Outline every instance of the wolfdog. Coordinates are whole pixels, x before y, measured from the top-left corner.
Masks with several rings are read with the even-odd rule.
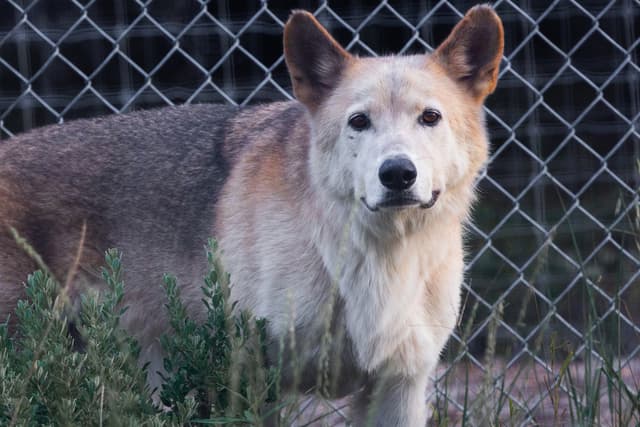
[[[457,320],[463,271],[463,232],[473,200],[476,179],[487,158],[488,146],[482,103],[496,86],[503,45],[502,21],[488,5],[473,7],[432,54],[359,58],[345,51],[309,12],[293,11],[284,30],[284,55],[297,100],[243,108],[218,105],[188,105],[72,122],[40,128],[0,143],[0,317],[4,322],[24,294],[24,280],[37,264],[21,250],[8,230],[12,228],[27,239],[55,275],[62,278],[72,266],[83,226],[86,230],[78,271],[71,286],[77,295],[86,286],[98,286],[95,271],[107,247],[121,248],[127,261],[124,326],[142,345],[141,359],[150,362],[150,384],[157,387],[163,359],[158,337],[169,330],[159,272],[173,272],[180,279],[182,298],[195,317],[204,315],[199,286],[206,267],[201,251],[209,235],[218,238],[222,262],[231,277],[231,297],[239,307],[268,320],[269,356],[278,355],[283,342],[294,338],[300,373],[298,380],[285,363],[281,386],[308,392],[318,386],[321,353],[340,366],[330,374],[332,397],[354,393],[352,414],[355,425],[424,426],[428,417],[425,394],[433,368]],[[328,329],[338,337],[323,350],[319,339]]]

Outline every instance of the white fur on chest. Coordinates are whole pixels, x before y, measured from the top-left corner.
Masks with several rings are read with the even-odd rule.
[[[372,237],[372,230],[363,229],[365,219],[358,215],[358,205],[351,206],[352,210],[343,205],[328,202],[316,205],[311,203],[302,218],[291,216],[287,210],[273,208],[265,211],[279,213],[263,217],[263,222],[252,224],[256,239],[250,246],[236,236],[246,226],[241,217],[234,216],[226,229],[235,231],[222,237],[221,246],[227,256],[223,259],[232,276],[232,299],[238,301],[239,307],[251,310],[256,316],[269,318],[269,327],[274,339],[290,336],[294,330],[301,334],[297,346],[308,349],[302,352],[314,358],[322,350],[316,338],[327,328],[326,307],[332,303],[332,288],[336,286],[341,303],[339,312],[331,312],[341,324],[334,325],[338,330],[345,331],[354,359],[352,364],[364,372],[386,371],[404,376],[412,376],[431,371],[456,321],[463,270],[460,223],[454,219],[438,221],[431,220],[397,221],[391,226],[385,223],[378,224],[382,233]],[[323,213],[313,221],[312,213]]]
[[[428,333],[421,326],[424,322],[423,290],[428,273],[423,271],[419,257],[412,253],[412,245],[400,245],[392,250],[360,254],[361,262],[349,267],[340,281],[340,293],[345,302],[345,316],[346,326],[353,341],[359,364],[365,371],[372,371],[380,367],[382,363],[392,358],[401,344],[410,341],[415,341],[419,349],[426,346],[433,348],[434,343],[430,342]],[[418,366],[404,366],[399,368],[412,371]],[[416,359],[424,359],[423,355],[415,354]]]
[[[409,235],[382,240],[374,240],[363,238],[356,221],[347,221],[353,229],[335,230],[317,235],[318,246],[329,273],[339,285],[339,294],[344,304],[344,325],[353,344],[357,365],[366,372],[382,370],[409,376],[431,370],[437,362],[441,349],[455,324],[459,307],[459,296],[463,265],[460,229],[455,223],[423,225],[421,229],[412,231]]]

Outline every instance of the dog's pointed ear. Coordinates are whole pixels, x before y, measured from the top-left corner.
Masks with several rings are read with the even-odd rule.
[[[352,57],[330,35],[315,18],[311,13],[297,9],[291,15],[285,26],[284,33],[284,49],[285,59],[292,81],[294,93],[297,99],[313,112],[335,87],[348,63]]]
[[[444,42],[435,50],[433,57],[447,70],[448,74],[467,89],[477,101],[481,102],[495,89],[497,82],[500,62],[502,57],[504,45],[504,31],[500,18],[489,5],[479,5],[470,9],[461,21],[457,24]]]

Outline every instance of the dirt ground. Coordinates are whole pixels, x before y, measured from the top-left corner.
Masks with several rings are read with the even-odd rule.
[[[617,374],[630,393],[635,394],[635,408],[632,403],[631,396],[609,381],[598,363],[573,362],[568,368],[558,364],[549,364],[550,369],[539,363],[529,363],[524,366],[515,364],[508,367],[504,361],[495,361],[492,368],[493,376],[475,366],[457,366],[450,370],[445,381],[441,380],[435,392],[431,390],[429,400],[433,415],[428,426],[461,426],[465,411],[462,409],[466,398],[467,425],[480,426],[560,426],[589,425],[621,427],[640,425],[640,412],[638,399],[640,387],[640,357],[635,357],[622,366]],[[348,410],[349,400],[327,401],[316,398],[305,398],[301,406],[301,410],[293,426],[348,426]],[[589,418],[588,411],[575,409],[581,406],[591,408],[598,407],[593,419]],[[447,371],[447,366],[441,364],[436,373],[441,376]],[[597,401],[598,405],[586,404]]]

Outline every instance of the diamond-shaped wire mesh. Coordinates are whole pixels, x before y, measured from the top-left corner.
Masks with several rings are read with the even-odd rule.
[[[583,365],[613,355],[620,372],[631,372],[638,390],[638,361],[640,357],[640,229],[638,205],[640,142],[640,63],[640,2],[635,0],[583,2],[571,0],[542,2],[500,0],[494,3],[505,24],[506,44],[498,91],[489,98],[486,111],[493,144],[492,161],[480,184],[481,196],[470,231],[465,306],[459,328],[449,345],[431,397],[440,418],[448,415],[455,424],[465,411],[482,420],[484,408],[465,403],[465,392],[483,396],[503,408],[499,418],[523,425],[548,421],[559,391],[567,395],[560,364],[567,358]],[[0,5],[0,135],[5,138],[33,127],[77,118],[183,102],[223,102],[243,104],[292,98],[281,49],[281,31],[291,6],[267,1],[74,0],[59,2],[40,0],[4,0]],[[427,52],[440,42],[473,2],[404,0],[331,2],[307,0],[293,6],[314,11],[318,18],[351,52],[366,55]]]

